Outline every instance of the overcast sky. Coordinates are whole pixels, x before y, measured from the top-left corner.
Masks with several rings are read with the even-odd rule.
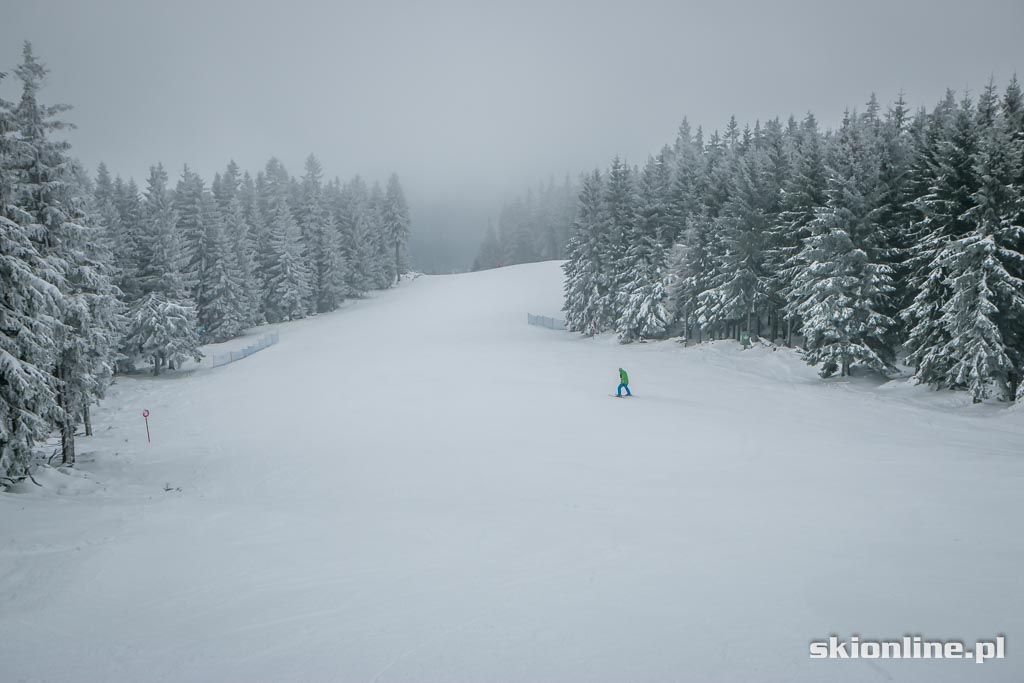
[[[390,171],[399,172],[409,197],[420,246],[431,240],[473,242],[458,253],[472,253],[481,226],[501,202],[543,178],[605,165],[617,153],[637,163],[672,139],[682,115],[707,129],[721,128],[732,113],[742,122],[813,111],[825,125],[835,125],[846,107],[862,106],[873,90],[886,103],[903,90],[912,105],[933,104],[948,87],[978,91],[992,75],[1002,85],[1024,65],[1024,1],[979,1],[703,2],[636,0],[614,2],[508,1],[418,2],[280,0],[276,1],[0,0],[0,70],[8,71],[19,61],[21,40],[30,40],[52,72],[44,99],[72,103],[74,153],[91,168],[103,159],[114,172],[142,180],[151,164],[161,160],[174,178],[186,161],[208,179],[231,159],[254,171],[274,154],[296,175],[309,152],[317,153],[327,174],[385,180]],[[3,90],[11,98],[10,78]]]

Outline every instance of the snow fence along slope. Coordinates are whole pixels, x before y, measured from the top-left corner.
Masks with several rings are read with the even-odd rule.
[[[619,346],[611,337],[588,339],[525,324],[523,312],[559,310],[562,274],[553,262],[464,275],[426,278],[330,314],[288,325],[279,343],[239,363],[183,376],[121,378],[96,416],[98,436],[84,440],[78,473],[46,472],[45,488],[0,496],[1,659],[4,681],[1019,681],[1023,669],[1014,644],[1024,638],[1022,413],[986,406],[958,409],[930,401],[928,392],[886,390],[858,378],[842,388],[822,382],[792,354],[718,344],[686,349],[671,343]],[[964,662],[809,660],[808,643],[834,634],[879,639],[912,634],[970,640],[1006,635],[1008,658],[979,666]],[[611,401],[619,366],[627,369],[638,401]],[[147,447],[140,410],[150,408],[154,442]]]

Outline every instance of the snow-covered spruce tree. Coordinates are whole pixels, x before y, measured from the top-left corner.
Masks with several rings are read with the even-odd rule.
[[[538,225],[538,219],[532,187],[525,196],[503,206],[499,216],[498,234],[503,250],[502,261],[507,264],[513,264],[535,262],[540,259],[544,240]]]
[[[202,340],[210,342],[223,342],[238,336],[248,325],[251,314],[251,304],[244,280],[237,263],[236,252],[228,238],[225,227],[211,195],[203,197],[205,234],[205,267],[198,292],[197,317]]]
[[[1006,88],[1001,104],[1001,114],[1009,137],[1017,150],[1024,150],[1024,96],[1016,76],[1014,76]],[[1018,192],[1024,195],[1024,161],[1020,165],[1014,185]],[[1013,225],[1024,226],[1024,203],[1022,203],[1017,214],[1012,219]],[[1009,273],[1024,280],[1024,270],[1012,266]],[[1018,396],[1024,398],[1024,380],[1018,383]],[[1018,243],[1017,251],[1024,253],[1024,243]]]
[[[471,270],[475,272],[500,267],[502,254],[500,245],[497,238],[492,222],[488,219],[488,225],[477,256],[474,260]]]
[[[600,172],[596,170],[585,176],[579,198],[579,206],[568,248],[567,260],[563,267],[565,274],[565,298],[563,309],[566,315],[566,323],[569,330],[592,335],[599,331],[598,321],[600,313],[600,242],[603,225],[603,212],[602,208],[603,184]]]
[[[271,270],[274,266],[276,261],[276,255],[273,248],[272,233],[273,216],[268,217],[269,209],[264,209],[259,206],[262,202],[262,190],[258,189],[256,206],[250,219],[250,227],[255,251],[254,260],[256,279],[258,286],[258,297],[257,318],[258,322],[268,322],[266,306],[270,286]],[[257,174],[256,187],[261,188],[262,174]]]
[[[246,222],[250,227],[250,240],[255,248],[255,234],[252,229],[252,227],[259,212],[256,184],[252,176],[249,172],[244,172],[238,188],[238,192],[237,196],[241,204],[244,218]]]
[[[723,143],[728,150],[735,150],[739,144],[742,133],[735,115],[731,115],[722,138]]]
[[[1007,86],[1001,104],[1001,112],[1013,139],[1019,139],[1024,133],[1024,96],[1018,79],[1015,74]]]
[[[175,216],[167,188],[167,174],[159,163],[150,171],[140,229],[138,284],[140,292],[139,298],[131,303],[125,339],[125,352],[132,361],[143,360],[152,366],[153,374],[157,376],[164,367],[177,368],[188,358],[201,359],[194,302],[188,297],[185,284],[180,273],[181,255],[180,243],[175,228]]]
[[[78,268],[70,273],[69,280],[78,285],[77,305],[85,314],[77,313],[71,320],[74,329],[79,331],[77,343],[81,369],[73,386],[76,411],[84,427],[86,436],[92,436],[91,404],[104,397],[116,369],[124,360],[120,350],[125,331],[127,307],[123,300],[123,294],[116,286],[116,259],[107,241],[102,216],[92,199],[93,193],[85,170],[76,166],[78,172],[77,195],[73,205],[77,212],[85,218],[81,222],[85,239],[81,247],[82,258],[78,262]]]
[[[60,282],[61,304],[53,330],[57,353],[50,371],[56,379],[57,409],[52,418],[61,435],[63,463],[70,466],[75,461],[75,429],[92,399],[103,395],[112,375],[113,354],[121,332],[120,306],[109,273],[101,235],[97,229],[85,225],[84,173],[72,163],[67,153],[70,146],[67,142],[52,140],[52,134],[67,127],[56,115],[70,108],[65,105],[41,105],[37,97],[48,70],[33,55],[30,44],[25,43],[23,61],[15,71],[22,84],[22,97],[13,114],[17,135],[13,140],[14,181],[13,200],[20,221],[29,224],[39,253],[52,269],[64,275]]]
[[[764,294],[764,303],[758,311],[754,325],[756,334],[762,335],[762,322],[768,327],[770,339],[774,340],[779,337],[785,298],[783,292],[783,285],[778,278],[779,264],[777,259],[778,235],[774,229],[784,208],[782,203],[784,186],[793,174],[798,127],[791,116],[784,129],[779,117],[769,120],[758,135],[755,126],[754,150],[759,156],[760,175],[756,182],[759,214],[763,217],[764,223],[761,230],[763,278],[761,284]]]
[[[324,183],[323,190],[323,210],[333,223],[336,231],[334,241],[340,262],[345,266],[341,286],[341,295],[346,298],[350,295],[348,286],[350,263],[348,259],[348,245],[346,241],[346,233],[342,221],[343,187],[339,178],[337,177]]]
[[[222,211],[227,211],[233,199],[240,198],[242,178],[240,169],[234,160],[230,160],[223,174],[216,174],[214,180],[211,184],[211,191],[217,203],[218,208]]]
[[[273,222],[270,227],[269,246],[271,257],[267,273],[266,288],[264,292],[264,309],[267,321],[272,323],[303,318],[310,312],[307,305],[311,297],[310,275],[303,257],[303,246],[300,231],[293,217],[286,198],[280,198],[273,213]]]
[[[279,253],[274,237],[275,224],[281,202],[290,207],[288,196],[290,180],[285,168],[277,158],[270,158],[263,170],[257,173],[253,185],[253,203],[250,221],[255,249],[255,260],[259,290],[259,317],[266,322],[280,322],[279,312],[268,310],[268,304],[272,303],[271,292],[273,272],[278,263]]]
[[[687,338],[693,337],[695,331],[699,342],[702,337],[702,326],[698,321],[696,313],[700,303],[700,297],[707,289],[707,276],[713,269],[712,258],[709,243],[711,236],[711,220],[701,212],[688,215],[682,241],[675,250],[672,265],[672,275],[670,289],[670,298],[677,317],[684,324]]]
[[[704,169],[701,175],[703,188],[701,213],[707,217],[707,261],[709,268],[703,275],[704,286],[703,295],[721,281],[725,275],[720,269],[727,256],[727,241],[723,238],[727,222],[724,216],[725,207],[728,203],[731,192],[732,181],[737,164],[736,151],[728,149],[716,131],[710,137],[703,157]],[[712,324],[695,309],[693,315],[697,324],[702,330],[706,329],[713,338],[720,338],[726,328],[722,323]],[[702,304],[699,297],[698,307]]]
[[[938,108],[930,113],[922,107],[915,115],[909,127],[911,158],[907,176],[907,200],[905,211],[908,222],[908,242],[902,291],[903,308],[898,315],[902,325],[903,348],[907,353],[906,362],[914,365],[918,374],[929,361],[913,358],[914,350],[919,347],[940,348],[944,342],[944,334],[938,321],[940,314],[913,310],[919,302],[926,307],[941,306],[944,276],[931,267],[937,253],[934,249],[925,254],[923,247],[930,236],[932,226],[925,226],[926,215],[922,210],[923,202],[934,182],[934,170],[938,167],[935,156],[938,152],[938,141],[944,132],[949,113],[956,107],[952,92],[947,91],[947,98],[950,108],[943,116],[937,116]],[[927,321],[924,327],[917,325],[923,320]],[[937,357],[928,350],[933,359]]]
[[[378,277],[374,246],[367,215],[369,208],[369,191],[361,177],[356,176],[333,194],[333,206],[338,226],[341,255],[346,266],[344,282],[347,296],[360,297],[370,290],[375,288]]]
[[[710,287],[700,295],[697,315],[703,324],[719,327],[734,326],[755,332],[754,323],[767,303],[767,276],[764,265],[766,240],[770,213],[776,212],[777,194],[765,180],[764,157],[760,150],[752,148],[735,156],[732,191],[721,216],[714,223],[723,250],[715,261],[715,277],[709,281]]]
[[[641,176],[635,217],[624,236],[627,246],[621,267],[625,274],[621,287],[615,294],[618,313],[615,328],[622,343],[664,336],[670,318],[666,305],[667,293],[665,287],[667,255],[663,240],[672,233],[669,200],[672,178],[667,156],[664,151],[658,157],[650,158]]]
[[[873,258],[891,268],[895,289],[890,299],[886,313],[898,321],[900,312],[912,298],[906,285],[909,274],[908,258],[913,241],[912,225],[916,218],[915,213],[908,203],[912,196],[911,172],[914,150],[910,126],[911,122],[906,102],[901,92],[895,103],[888,107],[879,127],[874,142],[879,152],[879,222],[881,229],[871,241],[869,254],[873,254]],[[905,338],[902,328],[899,332],[901,340]]]
[[[306,258],[311,274],[312,306],[314,311],[323,312],[334,310],[344,300],[345,290],[345,264],[341,253],[339,228],[325,207],[322,180],[322,169],[315,156],[310,155],[306,161],[302,185],[302,203],[299,213],[299,225],[306,247]]]
[[[292,196],[292,180],[281,161],[274,156],[265,163],[263,170],[257,173],[254,184],[255,196],[255,208],[260,214],[265,224],[269,228],[273,224],[279,203],[284,200],[290,207],[294,208]]]
[[[61,430],[64,459],[74,458],[73,417],[68,407],[68,386],[61,380],[63,357],[70,335],[65,322],[68,306],[68,284],[66,278],[70,265],[62,248],[75,230],[66,212],[64,183],[70,163],[66,157],[67,143],[51,141],[48,135],[67,126],[53,118],[70,108],[66,105],[41,106],[36,98],[48,70],[35,59],[30,43],[23,45],[23,61],[14,71],[22,85],[21,99],[9,112],[5,126],[4,180],[8,183],[6,213],[20,225],[18,232],[26,236],[32,245],[34,252],[24,254],[35,267],[34,271],[54,286],[53,307],[48,311],[47,326],[37,330],[50,336],[45,347],[49,350],[47,365],[32,369],[49,373],[53,402],[43,406],[42,417]],[[22,391],[43,390],[42,386],[32,387],[24,386]],[[19,335],[19,331],[12,329],[5,334]],[[20,240],[19,235],[13,235],[15,246]],[[22,361],[21,372],[29,370]]]
[[[770,288],[783,302],[788,301],[791,293],[794,276],[799,270],[798,255],[806,238],[811,234],[807,226],[814,220],[816,208],[826,205],[826,175],[824,143],[813,114],[808,114],[801,123],[795,142],[793,170],[784,183],[780,193],[781,210],[775,217],[773,223],[769,228],[771,248],[766,255],[766,264],[771,280]],[[792,315],[785,315],[787,344],[792,345],[793,332],[799,329],[799,321]]]
[[[877,157],[866,143],[863,122],[855,115],[846,115],[829,171],[826,206],[820,208],[809,226],[812,235],[805,239],[788,304],[790,314],[801,317],[806,346],[805,358],[810,365],[823,365],[820,374],[825,378],[839,371],[842,376],[849,375],[853,364],[858,363],[883,373],[893,368],[894,356],[892,337],[895,321],[878,310],[893,290],[890,268],[871,261],[866,250],[859,245],[876,229],[877,206],[871,199],[877,183]]]
[[[345,300],[346,286],[346,266],[340,245],[340,235],[335,217],[329,213],[325,213],[317,229],[312,232],[311,261],[312,271],[311,275],[315,297],[316,311],[321,312],[334,310]]]
[[[371,189],[365,213],[365,226],[373,246],[372,267],[375,289],[386,289],[394,284],[397,277],[393,255],[393,245],[386,231],[386,227],[384,223],[384,214],[385,194],[379,183],[374,183]]]
[[[979,105],[980,138],[975,159],[975,173],[980,185],[971,196],[973,205],[963,216],[971,232],[947,245],[939,259],[951,291],[950,299],[943,305],[941,322],[949,338],[941,352],[949,364],[944,381],[947,386],[968,389],[976,403],[990,397],[1013,401],[1024,367],[1024,282],[1012,272],[1024,272],[1024,227],[1014,222],[1022,208],[1020,190],[1013,185],[1020,173],[1022,147],[1012,139],[1010,128],[1004,119],[997,119],[994,110],[986,110],[984,96]]]
[[[167,185],[167,174],[161,164],[151,167],[144,199],[140,224],[139,264],[138,281],[143,294],[158,292],[168,298],[185,299],[186,292],[181,273],[182,259],[180,241],[175,227],[176,221]]]
[[[861,295],[862,275],[868,264],[865,252],[854,247],[841,217],[823,211],[821,219],[811,224],[816,233],[806,239],[802,255],[808,262],[798,275],[794,283],[791,308],[804,319],[803,328],[807,349],[806,360],[813,365],[822,364],[821,376],[827,377],[839,370],[842,376],[849,375],[852,363],[862,363],[881,371],[889,367],[874,348],[890,322],[869,308]]]
[[[663,244],[670,253],[669,298],[673,320],[682,321],[686,330],[686,335],[690,337],[699,293],[704,291],[704,277],[709,268],[707,261],[707,226],[704,217],[704,162],[701,156],[703,151],[691,136],[688,122],[684,119],[679,131],[675,147],[675,161],[676,165],[669,201],[669,216],[671,232]]]
[[[226,208],[222,209],[221,219],[224,230],[224,236],[228,244],[243,294],[243,329],[256,325],[261,321],[260,308],[259,286],[255,271],[255,248],[252,237],[253,232],[247,221],[240,197],[234,196],[229,199]]]
[[[913,226],[914,240],[908,261],[908,287],[914,294],[911,303],[899,314],[907,329],[907,338],[904,345],[907,351],[907,363],[915,366],[915,380],[936,387],[942,386],[949,373],[950,360],[945,351],[949,340],[948,329],[942,321],[946,304],[952,296],[948,277],[946,251],[950,244],[968,235],[972,227],[965,217],[974,204],[972,197],[979,187],[974,165],[978,144],[973,103],[965,97],[957,106],[951,91],[932,113],[924,137],[913,164],[911,182],[928,192],[912,201],[918,219]]]
[[[137,238],[129,231],[135,226],[126,225],[118,208],[118,189],[105,164],[101,163],[98,168],[93,197],[96,224],[100,228],[105,247],[111,256],[110,266],[115,284],[121,288],[122,296],[127,297],[130,293],[124,290],[126,286],[130,288],[135,272],[134,246]]]
[[[312,232],[320,229],[323,218],[323,197],[322,166],[314,154],[309,154],[304,163],[304,174],[299,182],[298,191],[289,197],[289,202],[302,239],[305,258],[315,279],[314,254]],[[312,292],[311,310],[316,310],[315,303],[317,292],[315,282],[311,282]]]
[[[707,278],[707,288],[699,294],[695,314],[701,326],[738,333],[741,328],[749,330],[757,309],[766,302],[763,285],[764,277],[761,265],[762,255],[762,234],[736,216],[724,215],[712,220],[710,224],[714,242],[719,246],[711,260],[713,274]]]
[[[408,243],[410,231],[410,221],[408,205],[397,174],[393,173],[388,180],[381,213],[382,227],[387,240],[393,245],[394,255],[394,267],[397,279],[408,270]]]
[[[724,143],[716,130],[710,137],[703,157],[704,169],[702,174],[703,184],[703,201],[707,215],[712,218],[717,218],[720,214],[728,200],[732,184],[733,170],[735,162],[735,151]]]
[[[270,271],[274,264],[275,255],[273,250],[271,232],[271,224],[267,223],[263,211],[258,210],[253,213],[250,225],[250,232],[252,236],[254,247],[254,278],[257,286],[256,295],[256,320],[257,324],[268,322],[267,313],[265,306],[269,289]]]
[[[1024,150],[1024,95],[1015,75],[1005,90],[1000,107],[1000,111],[1007,136],[1016,150]],[[1014,181],[1014,186],[1019,193],[1024,194],[1024,162],[1022,162],[1018,169],[1017,175]],[[1013,225],[1024,225],[1024,204],[1021,204],[1017,215],[1012,218]],[[1024,278],[1024,273],[1014,267],[1010,272],[1017,277]],[[1020,251],[1024,251],[1023,247]]]
[[[1003,120],[1012,143],[1017,151],[1024,157],[1024,98],[1016,74],[1007,86],[1001,105]],[[1018,194],[1024,194],[1024,159],[1021,160],[1014,186]],[[1016,400],[1024,402],[1024,370],[1018,370]],[[1021,263],[1011,264],[1007,265],[1009,273],[1019,279],[1024,281],[1024,268]],[[1016,215],[1011,218],[1012,225],[1024,226],[1024,202],[1020,202]],[[1024,253],[1024,239],[1019,239],[1013,249],[1019,253]],[[1024,321],[1017,320],[1015,324],[1021,336],[1024,336]]]
[[[674,153],[675,166],[669,193],[668,220],[668,229],[662,240],[663,247],[670,250],[675,244],[683,239],[690,218],[703,212],[703,194],[705,182],[703,177],[704,165],[701,157],[702,151],[691,137],[688,122],[684,119],[677,137]]]
[[[194,307],[188,304],[188,299],[168,299],[158,292],[152,292],[143,296],[130,310],[128,322],[129,336],[136,354],[152,365],[154,375],[159,375],[162,368],[179,368],[187,359],[200,360],[202,356],[198,349],[200,341],[196,332],[197,324]]]
[[[50,420],[57,414],[56,381],[48,370],[55,365],[58,350],[53,336],[62,304],[62,273],[40,255],[32,238],[33,230],[30,225],[20,224],[10,218],[25,216],[13,206],[15,158],[12,143],[16,126],[11,104],[0,98],[0,485],[27,477],[35,446],[46,438],[51,428]]]
[[[226,228],[220,202],[230,203],[232,197],[237,191],[237,169],[229,166],[227,178],[217,176],[217,196],[206,190],[202,178],[186,166],[174,195],[177,232],[183,248],[183,274],[191,298],[195,301],[200,337],[203,342],[222,342],[237,336],[247,325],[247,320],[251,318],[251,300],[245,291],[246,281],[239,268],[237,251],[225,234]]]
[[[626,260],[627,236],[633,232],[636,219],[637,201],[635,182],[632,170],[617,156],[608,171],[603,193],[601,225],[598,235],[597,248],[599,269],[597,275],[596,317],[595,322],[597,332],[615,329],[621,312],[619,293],[625,289],[632,277]]]
[[[382,272],[383,266],[377,250],[374,230],[375,222],[374,215],[368,204],[356,215],[353,232],[355,250],[353,259],[350,263],[350,293],[361,296],[371,289],[379,288],[386,277]]]
[[[254,235],[248,217],[253,213],[255,200],[253,184],[248,174],[243,178],[236,163],[232,159],[227,166],[223,175],[218,176],[217,181],[212,187],[219,220],[237,278],[243,293],[243,329],[256,325],[261,321],[259,287],[256,275]],[[249,203],[249,212],[245,207]]]
[[[61,293],[52,280],[59,278],[59,273],[50,273],[51,278],[45,279],[36,273],[49,271],[49,264],[43,262],[24,227],[0,215],[0,485],[24,477],[28,471],[35,445],[43,441],[51,431],[51,420],[58,416],[56,381],[48,370],[55,365],[58,350],[53,335],[56,317],[61,306]]]
[[[137,300],[140,295],[138,282],[139,252],[141,241],[143,214],[143,205],[138,187],[133,179],[125,183],[118,175],[114,181],[114,202],[121,225],[121,234],[128,244],[114,249],[117,279],[115,283],[122,292],[122,301],[129,302]]]
[[[207,286],[206,275],[209,248],[206,221],[209,217],[204,208],[205,185],[202,179],[194,172],[186,164],[173,194],[172,204],[176,221],[175,225],[178,238],[182,251],[181,272],[189,297],[198,304],[203,297],[201,292]]]

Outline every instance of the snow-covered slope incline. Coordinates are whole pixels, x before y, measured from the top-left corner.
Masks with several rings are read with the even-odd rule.
[[[954,409],[945,398],[870,381],[822,382],[790,352],[720,343],[685,349],[671,342],[626,346],[526,325],[526,313],[557,313],[562,291],[558,263],[542,263],[458,276],[426,277],[329,315],[280,326],[281,343],[236,364],[179,377],[121,379],[97,416],[98,429],[75,476],[47,470],[42,487],[0,497],[0,582],[7,597],[0,613],[0,655],[4,680],[203,681],[1019,681],[1023,661],[1014,655],[982,665],[950,661],[812,661],[807,643],[834,634],[884,640],[917,633],[935,639],[1024,639],[1024,495],[1024,413],[985,406]],[[619,366],[628,369],[635,399],[613,400]],[[150,409],[154,443],[146,445],[141,409]]]

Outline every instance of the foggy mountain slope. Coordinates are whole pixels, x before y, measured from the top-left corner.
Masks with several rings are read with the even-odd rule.
[[[909,634],[968,641],[1020,634],[1024,625],[1024,539],[1004,526],[1022,517],[1024,412],[963,404],[970,398],[864,379],[824,382],[793,353],[719,343],[686,349],[670,342],[628,345],[527,326],[526,312],[554,315],[562,305],[560,264],[548,262],[453,276],[426,276],[329,314],[277,326],[281,343],[238,363],[185,376],[121,378],[96,414],[97,436],[83,441],[78,471],[43,470],[41,489],[25,482],[17,494],[0,497],[0,583],[12,597],[0,614],[0,656],[5,680],[552,681],[905,681],[1018,681],[1020,661],[809,661],[808,643],[835,634],[887,640]],[[619,366],[628,369],[635,398],[613,400]],[[150,409],[153,442],[147,446],[141,412]]]

